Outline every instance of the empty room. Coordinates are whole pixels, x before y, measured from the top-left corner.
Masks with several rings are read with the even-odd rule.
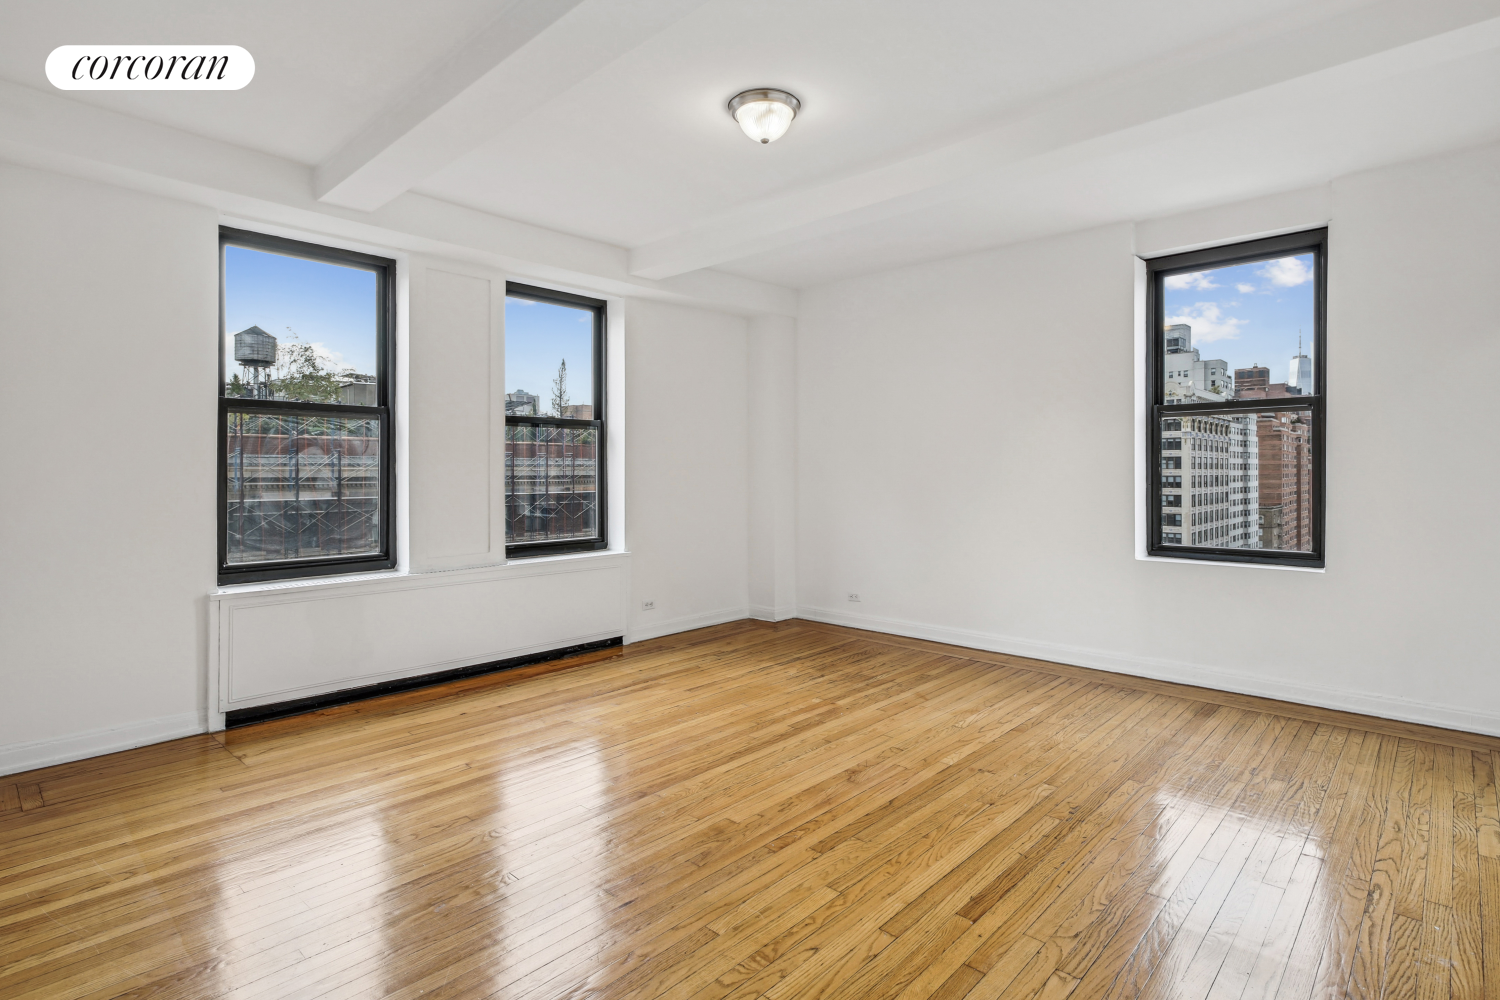
[[[0,0],[0,1000],[1498,1000],[1500,975],[1500,457],[1500,0],[423,0]]]

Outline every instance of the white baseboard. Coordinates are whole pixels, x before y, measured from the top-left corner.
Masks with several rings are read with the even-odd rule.
[[[749,617],[760,621],[776,622],[788,620],[798,616],[797,609],[793,607],[775,608],[765,605],[752,604],[749,608]]]
[[[805,619],[1146,678],[1451,729],[1500,737],[1500,715],[1388,696],[1301,683],[1177,661],[1133,656],[1097,649],[1005,636],[965,629],[926,625],[910,621],[801,606],[797,614]]]
[[[116,752],[206,732],[208,727],[198,713],[185,713],[38,741],[0,746],[0,776]]]
[[[624,643],[628,644],[658,637],[729,622],[742,620],[751,617],[749,607],[742,606],[734,608],[675,618],[628,628],[624,637]]]

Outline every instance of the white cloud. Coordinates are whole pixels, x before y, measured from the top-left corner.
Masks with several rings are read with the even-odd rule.
[[[1238,292],[1242,294],[1249,294],[1255,292],[1255,287],[1253,284],[1243,283],[1238,283],[1236,286]]]
[[[1213,281],[1209,272],[1196,272],[1192,273],[1169,275],[1164,280],[1165,288],[1173,290],[1205,290],[1220,287]]]
[[[321,342],[313,342],[309,345],[313,348],[314,353],[333,369],[341,369],[349,367],[341,352],[336,351],[329,348]]]
[[[1297,257],[1289,257],[1267,262],[1258,272],[1269,280],[1275,285],[1283,287],[1294,287],[1311,280],[1313,276],[1310,266],[1303,260]]]
[[[1192,328],[1192,342],[1194,346],[1204,343],[1238,338],[1241,327],[1249,321],[1224,315],[1218,304],[1211,302],[1199,302],[1175,315],[1166,317],[1166,325],[1187,324]]]

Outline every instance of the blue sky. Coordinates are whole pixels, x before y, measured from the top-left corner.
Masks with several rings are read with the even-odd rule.
[[[524,390],[541,397],[540,412],[550,413],[551,388],[561,360],[566,359],[568,372],[568,392],[570,403],[592,403],[592,346],[594,313],[589,310],[518,298],[507,297],[505,318],[505,384],[507,393]]]
[[[336,371],[351,367],[361,374],[375,375],[377,287],[375,272],[229,245],[225,249],[225,290],[226,378],[241,371],[233,361],[232,338],[235,333],[254,324],[284,342],[289,336],[288,327],[314,346],[327,365]]]
[[[1314,308],[1313,256],[1307,254],[1165,277],[1165,324],[1186,323],[1192,327],[1192,344],[1203,360],[1223,359],[1233,369],[1257,364],[1271,368],[1271,382],[1287,382],[1290,359],[1297,353],[1299,328],[1303,336],[1304,352],[1311,356]]]

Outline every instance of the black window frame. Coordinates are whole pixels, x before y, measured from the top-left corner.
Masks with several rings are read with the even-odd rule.
[[[505,414],[506,426],[518,425],[569,427],[593,427],[596,432],[595,478],[598,532],[596,538],[513,543],[506,541],[506,559],[522,559],[608,549],[608,496],[606,367],[607,305],[606,300],[518,282],[506,282],[506,296],[590,310],[594,316],[593,331],[592,420],[570,418]],[[507,509],[510,495],[509,472],[507,467],[505,498]]]
[[[395,397],[394,368],[395,295],[397,261],[365,253],[256,232],[221,226],[219,232],[220,307],[219,312],[217,521],[218,582],[220,586],[391,570],[397,566],[394,499],[394,462],[392,406]],[[230,564],[227,559],[228,469],[228,418],[234,411],[317,416],[335,415],[376,417],[380,424],[379,504],[381,552],[371,555],[267,561],[248,564]],[[377,285],[376,362],[377,406],[253,399],[225,396],[228,360],[226,352],[225,248],[231,245],[375,271]]]
[[[1328,228],[1319,228],[1143,260],[1147,271],[1147,455],[1156,475],[1147,477],[1147,555],[1211,562],[1232,562],[1322,568],[1326,565],[1325,543],[1326,345],[1327,263]],[[1304,254],[1313,253],[1314,307],[1311,356],[1314,363],[1312,395],[1270,399],[1227,400],[1222,403],[1165,404],[1165,313],[1164,278],[1173,275]],[[1218,548],[1167,543],[1162,540],[1160,476],[1163,458],[1161,420],[1198,414],[1213,415],[1240,412],[1264,413],[1309,410],[1312,415],[1311,452],[1311,551]]]

